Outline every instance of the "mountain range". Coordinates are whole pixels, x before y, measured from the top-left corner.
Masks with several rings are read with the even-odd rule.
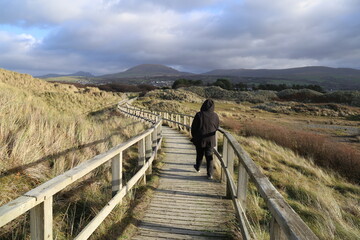
[[[287,84],[314,84],[319,85],[326,89],[360,90],[360,70],[348,68],[335,68],[319,66],[314,66],[283,69],[218,69],[200,74],[196,74],[187,72],[182,72],[168,66],[156,64],[143,64],[130,68],[126,71],[94,77],[91,73],[82,72],[66,75],[57,75],[62,77],[69,76],[90,77],[89,81],[99,84],[104,83],[114,83],[118,82],[125,83],[148,83],[153,84],[157,82],[169,82],[169,85],[177,79],[182,78],[197,80],[202,80],[206,83],[212,82],[219,78],[225,78],[235,83],[240,82],[251,84],[278,84],[282,83]],[[41,76],[41,78],[54,78],[56,74]]]
[[[99,76],[101,78],[139,78],[150,77],[169,76],[179,76],[190,75],[194,73],[182,72],[181,72],[173,68],[164,65],[156,64],[141,64],[128,69],[128,70],[122,72],[111,74],[110,74]]]

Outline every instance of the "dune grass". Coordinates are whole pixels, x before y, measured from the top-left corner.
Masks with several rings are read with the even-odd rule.
[[[107,150],[140,132],[145,128],[143,124],[124,117],[114,109],[115,104],[123,98],[122,94],[102,92],[95,88],[78,89],[73,86],[49,83],[29,76],[0,69],[0,188],[1,194],[0,205],[7,203],[29,190],[94,156]],[[111,197],[111,179],[109,165],[104,165],[54,196],[54,239],[72,239],[85,225],[106,203]],[[0,229],[0,239],[29,239],[29,214],[25,214]],[[130,177],[136,166],[135,147],[124,152],[124,162],[125,177]],[[112,225],[120,213],[126,211],[126,207],[120,209],[109,219],[108,225]]]
[[[263,172],[270,180],[291,206],[314,232],[321,239],[359,239],[360,233],[360,186],[355,184],[350,183],[333,171],[326,171],[314,164],[311,159],[306,159],[297,155],[292,151],[277,145],[269,141],[254,137],[247,138],[238,136],[237,138],[258,165],[262,168]],[[268,229],[270,221],[269,213],[265,206],[264,202],[257,191],[254,186],[250,187],[248,199],[248,210],[247,214],[256,231],[257,235],[259,239],[268,239]]]

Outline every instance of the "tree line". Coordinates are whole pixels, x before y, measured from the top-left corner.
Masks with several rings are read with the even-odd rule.
[[[320,92],[325,92],[321,86],[313,84],[308,85],[294,84],[290,85],[284,84],[257,84],[259,85],[242,83],[243,82],[233,84],[232,82],[227,79],[221,78],[212,83],[207,83],[206,86],[218,86],[224,89],[229,90],[245,91],[258,90],[266,90],[281,91],[287,89],[309,89]],[[182,87],[199,86],[205,86],[202,80],[179,79],[173,83],[172,88],[175,89]]]

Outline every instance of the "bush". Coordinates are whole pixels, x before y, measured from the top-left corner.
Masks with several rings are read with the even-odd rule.
[[[287,90],[283,90],[277,93],[277,96],[281,99],[291,101],[313,102],[324,94],[321,93],[313,90],[307,89],[302,89],[298,90],[292,89],[285,89]]]
[[[172,86],[173,89],[176,89],[180,87],[199,86],[203,85],[203,84],[202,80],[195,80],[183,79],[179,79],[175,81]]]
[[[317,99],[318,102],[324,102],[343,103],[348,104],[354,106],[360,107],[360,91],[336,91],[338,92],[334,92],[325,94]]]
[[[232,90],[233,88],[233,86],[231,82],[227,79],[217,79],[215,83],[213,83],[213,86],[218,86],[224,89],[228,90]]]

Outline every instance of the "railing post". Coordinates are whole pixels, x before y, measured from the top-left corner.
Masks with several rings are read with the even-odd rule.
[[[181,116],[177,114],[176,115],[176,121],[175,119],[176,123],[176,128],[179,130],[181,130],[180,123],[179,125]]]
[[[145,153],[146,161],[148,161],[152,154],[152,134],[148,134],[145,138]],[[147,175],[150,175],[152,172],[152,167],[151,164],[146,172]]]
[[[248,184],[248,180],[249,176],[246,171],[246,170],[243,165],[239,161],[238,176],[238,180],[237,193],[237,197],[244,211],[246,211],[246,201]]]
[[[170,117],[171,123],[170,121],[171,127],[174,127],[174,121],[173,123],[174,119],[173,118],[174,114],[172,113],[171,113]]]
[[[145,145],[145,140],[143,137],[138,143],[138,166],[140,167],[144,166],[145,162],[146,159],[144,158],[146,157],[145,152],[146,154]],[[144,184],[146,184],[146,178],[144,175]]]
[[[221,174],[221,164],[219,164],[219,160],[217,156],[214,153],[213,157],[214,155],[214,166],[216,170],[216,172]],[[214,148],[217,152],[218,150],[218,132],[215,132],[215,144]]]
[[[188,131],[188,130],[186,126],[187,124],[187,116],[182,117],[185,118],[183,120],[184,126],[185,124],[184,129],[187,133]]]
[[[282,231],[280,226],[277,222],[274,216],[273,215],[271,220],[270,227],[270,240],[285,240],[286,238]]]
[[[234,167],[234,150],[231,144],[228,143],[227,146],[227,167],[230,173],[230,177],[232,178],[233,177]],[[231,197],[232,198],[230,187],[229,183],[227,182],[226,186],[227,188],[227,197]],[[229,181],[231,180],[227,180]]]
[[[118,191],[122,188],[122,168],[123,152],[120,152],[120,153],[113,157],[111,161],[112,167],[112,196],[114,197]]]
[[[152,140],[152,151],[155,151],[154,154],[155,154],[154,159],[156,159],[157,155],[157,151],[154,150],[156,149],[158,136],[157,132],[157,128],[154,127],[154,131],[153,131],[151,136]]]
[[[162,124],[159,124],[158,127],[157,132],[156,130],[157,134],[157,141],[159,141],[159,143],[158,150],[162,149],[161,148],[160,140],[162,136]]]
[[[44,202],[41,203],[30,210],[30,223],[31,239],[34,240],[49,240],[53,239],[52,224],[53,226],[53,198],[52,196],[45,198]]]
[[[227,154],[228,140],[225,135],[224,133],[223,138],[223,151],[222,156],[225,167],[227,167]],[[226,182],[226,176],[225,171],[226,170],[222,169],[221,174],[221,180],[222,182]]]

